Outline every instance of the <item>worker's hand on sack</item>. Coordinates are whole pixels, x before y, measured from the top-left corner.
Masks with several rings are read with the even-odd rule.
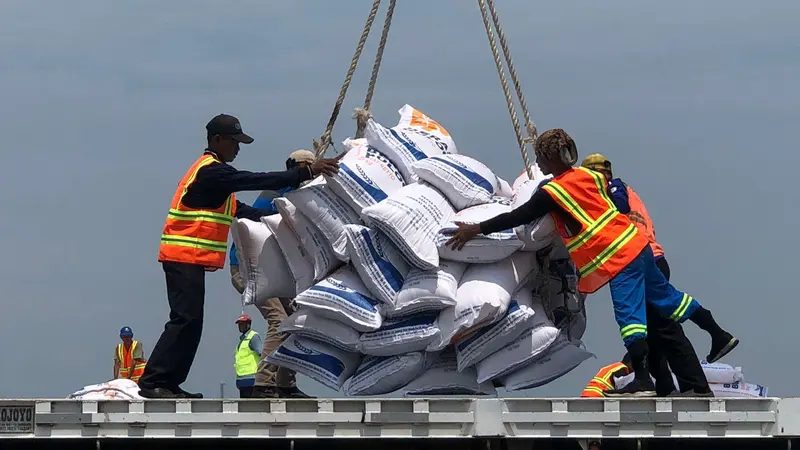
[[[480,224],[468,224],[461,222],[455,222],[457,229],[448,229],[442,230],[443,235],[452,236],[445,245],[450,247],[454,250],[461,251],[465,244],[479,234],[481,234]]]
[[[322,174],[331,176],[337,174],[339,167],[339,160],[343,157],[345,153],[343,153],[333,158],[325,158],[317,160],[311,164],[310,168],[313,176],[316,176]]]

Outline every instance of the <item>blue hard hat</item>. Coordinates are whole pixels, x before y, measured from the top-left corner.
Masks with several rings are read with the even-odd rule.
[[[120,333],[120,337],[131,337],[133,336],[133,332],[131,328],[127,326],[125,326],[121,328]]]

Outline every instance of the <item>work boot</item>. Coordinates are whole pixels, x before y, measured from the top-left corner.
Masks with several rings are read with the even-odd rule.
[[[311,398],[315,398],[306,394],[295,386],[296,387],[291,387],[287,388],[283,387],[278,387],[277,390],[280,398],[310,399]]]
[[[279,398],[280,396],[277,387],[271,386],[255,386],[253,390],[252,396],[249,398],[272,399]]]
[[[196,399],[200,399],[204,398],[204,397],[202,393],[190,393],[186,391],[179,387],[176,387],[170,390],[174,393],[179,396],[182,396],[178,398]]]
[[[712,338],[711,350],[705,361],[712,363],[721,359],[736,347],[739,343],[739,339],[734,337],[732,334],[724,331]]]
[[[633,381],[622,388],[604,392],[607,397],[656,397],[655,387],[651,379],[646,380],[634,379]]]
[[[169,389],[160,387],[149,389],[151,388],[140,388],[139,395],[145,398],[152,399],[168,399],[183,398],[183,396],[175,393]]]
[[[692,389],[689,390],[684,392],[674,391],[667,396],[668,397],[680,398],[707,397],[714,397],[713,391],[703,392],[699,393]]]

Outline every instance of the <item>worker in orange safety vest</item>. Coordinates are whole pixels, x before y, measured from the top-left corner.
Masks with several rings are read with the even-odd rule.
[[[243,191],[279,190],[288,186],[297,187],[303,182],[322,174],[333,175],[338,171],[338,159],[318,159],[311,165],[278,172],[251,172],[238,170],[229,164],[238,156],[241,144],[250,144],[255,140],[243,132],[240,121],[231,115],[219,114],[206,124],[207,147],[188,169],[177,185],[171,201],[161,236],[158,257],[165,274],[170,318],[154,348],[139,384],[139,394],[146,398],[202,398],[202,394],[188,392],[179,386],[186,381],[199,346],[203,327],[205,288],[205,272],[221,269],[225,265],[229,229],[235,218],[257,221],[268,212],[251,207],[236,200],[235,192]]]
[[[564,242],[579,273],[578,290],[583,293],[593,293],[609,283],[615,316],[623,342],[630,354],[635,375],[634,380],[623,388],[607,391],[607,396],[656,396],[656,388],[649,374],[647,334],[646,303],[652,303],[661,314],[676,322],[691,320],[711,336],[710,360],[717,360],[732,350],[740,342],[717,324],[711,313],[689,294],[678,290],[670,284],[656,266],[652,250],[647,239],[626,215],[621,214],[608,195],[608,182],[603,174],[582,167],[574,168],[578,155],[574,140],[561,128],[543,132],[535,142],[536,162],[544,174],[553,174],[553,178],[541,186],[525,204],[513,210],[477,224],[456,222],[457,228],[442,230],[443,234],[452,236],[446,244],[456,250],[461,250],[467,242],[480,234],[485,235],[529,223],[550,213],[557,231]]]
[[[659,396],[675,395],[708,396],[712,393],[695,350],[680,324],[663,316],[650,304],[646,304],[646,310],[648,326],[649,364],[650,373],[656,381],[656,391]],[[581,166],[602,173],[609,182],[609,195],[620,213],[626,214],[637,227],[647,238],[652,249],[656,265],[668,281],[670,277],[670,270],[662,246],[658,244],[652,219],[639,195],[627,184],[620,179],[614,177],[610,160],[599,152],[588,156],[582,161]],[[677,393],[670,371],[671,366],[679,383]]]
[[[605,393],[615,389],[614,380],[615,377],[621,377],[630,374],[632,370],[630,355],[626,353],[622,361],[611,364],[601,368],[584,389],[580,396],[586,398],[601,398],[606,397]]]
[[[120,338],[122,342],[116,346],[115,350],[114,369],[114,379],[130,379],[137,383],[144,372],[146,364],[143,347],[140,341],[134,340],[132,329],[127,326],[123,326],[120,331]]]

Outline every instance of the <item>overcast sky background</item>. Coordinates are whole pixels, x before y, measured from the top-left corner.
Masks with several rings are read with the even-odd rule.
[[[280,170],[289,151],[307,146],[324,129],[372,1],[367,0],[268,2],[261,0],[105,1],[3,0],[0,5],[0,125],[5,163],[1,165],[0,247],[7,256],[0,271],[0,397],[64,397],[85,385],[106,381],[112,374],[112,352],[121,326],[129,324],[149,355],[168,317],[163,271],[156,260],[159,236],[176,183],[205,146],[205,122],[222,111],[238,116],[255,143],[244,148],[234,165],[249,170]],[[674,284],[698,298],[742,343],[724,362],[742,366],[747,380],[768,386],[773,396],[797,396],[798,303],[792,279],[797,276],[798,220],[795,180],[800,159],[795,130],[800,122],[800,2],[789,0],[636,1],[497,0],[497,4],[532,113],[540,130],[562,126],[576,139],[581,156],[602,151],[614,161],[615,173],[631,184],[646,202],[672,268]],[[397,122],[397,109],[409,102],[450,130],[461,153],[481,159],[510,181],[523,169],[476,3],[468,0],[402,0],[398,6],[373,103],[375,118],[390,126]],[[200,350],[185,388],[216,395],[223,380],[229,395],[235,395],[233,361],[240,304],[226,270],[207,276],[206,321]],[[576,396],[599,367],[619,359],[623,351],[606,288],[588,299],[589,326],[583,340],[597,356],[558,381],[529,392],[536,396]],[[334,134],[337,143],[355,132],[350,112],[363,98],[383,18],[382,9]],[[709,352],[708,337],[689,322],[685,327],[702,358]],[[305,378],[300,387],[320,396],[332,393]],[[253,307],[256,329],[263,334],[264,324]]]

